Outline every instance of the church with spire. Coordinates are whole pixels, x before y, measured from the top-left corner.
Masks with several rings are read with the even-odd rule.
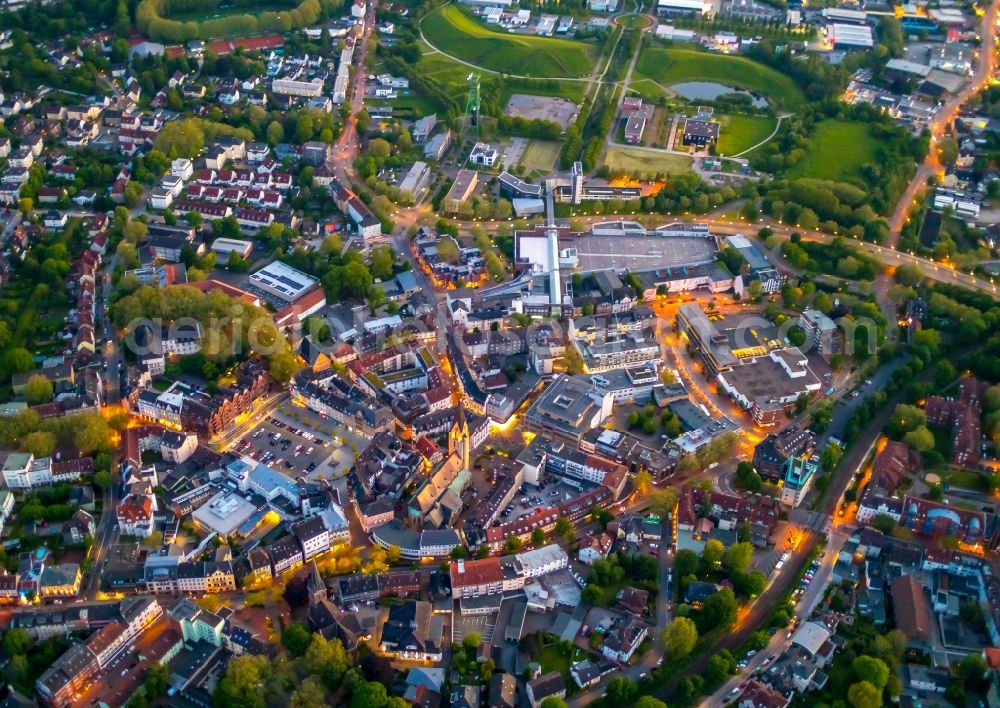
[[[471,450],[472,446],[469,426],[465,414],[464,407],[460,405],[458,408],[455,420],[449,432],[449,455],[458,457],[461,460],[462,470],[470,470]]]

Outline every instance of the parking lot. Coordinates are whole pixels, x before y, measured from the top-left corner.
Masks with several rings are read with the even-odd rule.
[[[503,524],[530,514],[540,507],[552,507],[579,494],[578,490],[568,485],[558,482],[551,482],[538,487],[525,484],[515,496],[508,507],[501,511],[498,521]]]
[[[338,443],[322,439],[314,433],[284,423],[273,417],[268,417],[251,433],[235,443],[234,450],[293,477],[327,475],[332,471],[324,463]]]

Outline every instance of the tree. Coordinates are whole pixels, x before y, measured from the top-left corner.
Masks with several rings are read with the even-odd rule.
[[[515,536],[512,536],[505,540],[503,547],[505,551],[509,554],[515,553],[520,550],[522,544],[519,538]]]
[[[543,529],[539,527],[534,529],[531,534],[531,541],[532,545],[536,546],[540,546],[544,543],[545,539],[545,535]]]
[[[707,666],[704,674],[704,678],[708,686],[719,686],[728,676],[729,663],[720,655],[714,655],[709,658]]]
[[[641,469],[636,474],[634,481],[635,487],[639,494],[645,496],[649,494],[652,489],[652,485],[653,479],[651,474],[647,470]]]
[[[702,558],[706,566],[710,568],[714,568],[718,566],[722,560],[725,552],[725,548],[721,541],[715,539],[711,539],[705,543],[702,553]]]
[[[667,708],[667,705],[662,701],[651,696],[646,695],[638,698],[633,704],[634,708]]]
[[[868,682],[880,690],[884,688],[888,680],[890,672],[889,667],[880,659],[866,655],[862,655],[855,658],[852,664],[852,669],[856,677],[861,681]]]
[[[263,656],[248,655],[234,657],[227,666],[225,677],[220,680],[213,695],[213,704],[221,708],[264,708],[266,704],[262,684],[268,663]]]
[[[291,696],[290,705],[296,708],[318,708],[327,704],[326,697],[326,691],[316,678],[310,676],[304,679]]]
[[[731,573],[745,573],[749,567],[753,553],[753,548],[751,544],[746,542],[741,542],[733,545],[726,551],[724,559],[724,565],[728,568]]]
[[[699,563],[697,554],[693,551],[689,549],[677,550],[674,561],[674,567],[677,577],[682,578],[696,573]]]
[[[678,499],[678,493],[672,486],[667,488],[654,490],[650,495],[649,510],[650,514],[656,515],[662,519],[676,508]]]
[[[719,627],[725,629],[732,625],[736,618],[738,609],[738,605],[733,592],[730,588],[724,587],[708,598],[703,604],[702,613],[707,625],[713,628]]]
[[[664,650],[669,660],[676,660],[688,656],[695,646],[698,639],[698,633],[695,623],[690,619],[683,617],[675,617],[664,629],[661,634],[661,640],[664,646]]]
[[[971,686],[978,687],[982,685],[989,667],[981,654],[967,654],[959,663],[957,670],[958,675]]]
[[[368,145],[368,154],[375,158],[383,158],[388,157],[391,151],[391,145],[385,139],[377,138],[370,141]]]
[[[848,693],[848,700],[854,708],[879,708],[883,705],[882,696],[882,691],[868,681],[860,681],[850,686]]]
[[[167,122],[159,132],[154,142],[154,148],[171,158],[185,157],[196,158],[205,146],[205,135],[196,119],[181,119],[181,120]]]
[[[50,457],[55,449],[56,437],[53,433],[45,431],[33,431],[24,436],[21,442],[21,446],[25,451],[30,453],[36,458]]]
[[[756,471],[751,463],[747,461],[742,461],[738,463],[734,479],[734,485],[738,488],[753,493],[760,491],[762,484],[762,479]]]
[[[880,531],[885,534],[890,534],[896,527],[897,523],[892,517],[884,514],[879,514],[872,518],[870,523],[872,527]]]
[[[40,374],[35,374],[30,377],[25,384],[23,392],[26,400],[29,405],[37,405],[49,402],[53,399],[54,392],[53,383],[44,376]]]
[[[571,522],[566,517],[560,517],[556,522],[555,529],[555,533],[560,536],[567,538],[573,534],[573,527]]]
[[[284,141],[285,134],[282,125],[277,121],[272,121],[268,126],[266,132],[266,140],[272,145],[276,145],[276,144]]]
[[[826,472],[832,472],[836,467],[843,455],[843,448],[839,445],[835,443],[828,443],[821,456],[821,460],[823,468]]]
[[[22,654],[26,654],[28,649],[35,643],[29,635],[26,630],[19,628],[11,628],[5,635],[3,641],[4,650],[10,655]]]
[[[166,690],[169,683],[170,673],[166,665],[158,661],[152,663],[148,668],[146,677],[145,686],[148,698],[153,699],[159,698]]]
[[[631,704],[638,690],[638,687],[635,682],[623,676],[615,675],[609,681],[606,693],[606,704],[612,706],[626,706]]]
[[[327,688],[331,690],[336,689],[350,665],[350,661],[342,643],[337,639],[328,640],[318,633],[313,635],[303,657],[304,664],[309,673],[319,677]]]
[[[562,699],[556,696],[548,696],[539,704],[541,708],[568,708],[568,704]]]
[[[20,373],[30,371],[34,366],[33,356],[29,350],[19,347],[8,351],[4,358],[5,370],[10,373]]]
[[[284,630],[281,635],[281,641],[283,646],[295,657],[300,657],[304,655],[308,649],[311,643],[311,636],[307,627],[301,621],[293,621]]]
[[[926,415],[922,409],[917,406],[908,404],[898,404],[894,410],[887,427],[887,431],[890,436],[897,438],[902,437],[906,433],[926,424]]]
[[[935,439],[933,434],[926,426],[922,425],[903,435],[903,442],[908,446],[919,452],[927,452],[934,449],[935,445]]]

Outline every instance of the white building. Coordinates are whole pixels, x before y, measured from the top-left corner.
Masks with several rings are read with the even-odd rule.
[[[290,79],[274,79],[272,82],[272,90],[275,94],[305,97],[316,97],[322,94],[324,83],[321,79],[315,79],[308,81],[302,81]]]
[[[658,0],[657,5],[657,10],[660,15],[674,16],[679,15],[703,15],[711,12],[712,4],[703,0]]]
[[[223,538],[230,536],[243,524],[247,522],[257,511],[256,506],[235,493],[219,492],[206,503],[201,506],[192,513],[192,518],[197,526],[207,531],[213,532]]]
[[[499,156],[498,151],[487,143],[476,143],[470,154],[469,161],[474,164],[488,167],[492,167],[496,162]]]
[[[548,574],[567,567],[569,559],[565,550],[555,543],[540,548],[517,554],[515,558],[520,570],[520,574],[526,578],[537,577]]]
[[[190,180],[193,175],[193,164],[191,160],[187,158],[177,158],[172,161],[170,170],[170,174],[185,181]]]

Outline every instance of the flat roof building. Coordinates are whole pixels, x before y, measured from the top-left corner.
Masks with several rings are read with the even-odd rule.
[[[249,276],[250,285],[262,292],[266,298],[273,301],[280,306],[286,306],[292,304],[318,285],[318,280],[280,261],[274,261]]]
[[[220,492],[192,513],[192,518],[204,530],[213,532],[224,538],[232,534],[244,523],[253,516],[257,510],[256,506],[237,494],[224,492]]]
[[[224,258],[229,258],[230,254],[235,252],[240,257],[245,259],[248,258],[252,251],[252,243],[248,241],[228,238],[218,238],[212,244],[211,251]]]

